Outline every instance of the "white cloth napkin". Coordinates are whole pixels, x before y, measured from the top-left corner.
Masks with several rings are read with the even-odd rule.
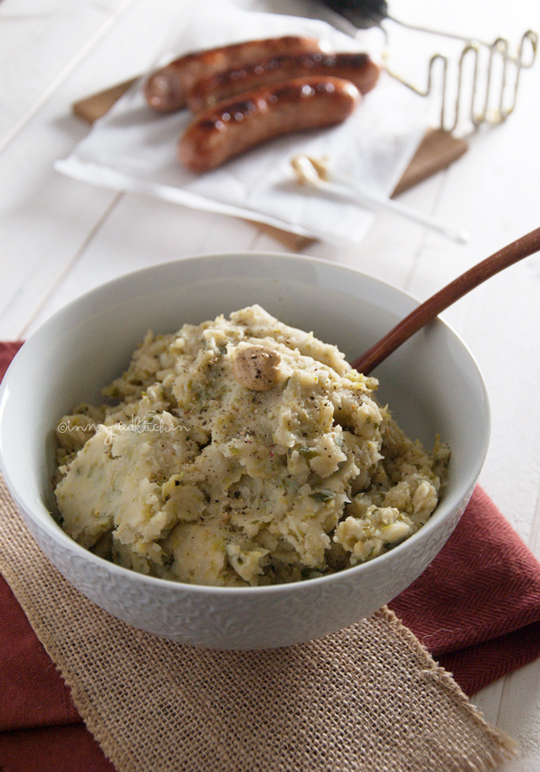
[[[143,80],[138,81],[93,128],[67,158],[56,162],[55,168],[66,175],[104,187],[147,194],[186,206],[246,218],[339,245],[359,243],[371,225],[375,214],[353,203],[311,190],[295,183],[290,160],[299,152],[329,157],[335,165],[369,186],[374,192],[390,195],[421,141],[427,126],[426,102],[383,72],[376,88],[367,95],[351,117],[337,127],[284,137],[253,150],[215,170],[201,175],[190,173],[181,166],[176,155],[177,140],[192,119],[187,109],[173,115],[158,115],[147,106],[141,87]],[[247,11],[217,0],[205,4],[204,15],[194,10],[191,19],[178,18],[183,34],[161,59],[163,63],[186,52],[244,40],[291,34],[302,34],[325,38],[336,50],[367,51],[376,58],[377,37],[369,33],[355,39],[318,20]]]

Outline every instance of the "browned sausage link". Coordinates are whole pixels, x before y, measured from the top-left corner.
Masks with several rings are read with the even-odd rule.
[[[179,141],[178,154],[181,163],[191,171],[199,173],[213,169],[260,144],[285,134],[338,124],[350,115],[361,97],[357,88],[349,81],[332,77],[311,76],[269,86],[243,94],[241,99],[227,100],[204,112],[192,122]]]
[[[182,109],[186,103],[186,97],[197,79],[247,62],[262,60],[285,53],[311,53],[328,51],[328,44],[324,41],[298,36],[285,36],[276,38],[249,41],[187,54],[177,59],[150,75],[144,86],[144,91],[148,104],[157,111],[167,113]]]
[[[354,83],[363,95],[376,86],[379,75],[379,66],[366,53],[340,53],[328,54],[316,52],[308,54],[285,54],[274,56],[264,61],[253,62],[216,72],[209,76],[205,76],[196,81],[187,98],[188,105],[195,114],[214,105],[223,100],[246,91],[273,83],[313,74],[338,77],[349,80]]]

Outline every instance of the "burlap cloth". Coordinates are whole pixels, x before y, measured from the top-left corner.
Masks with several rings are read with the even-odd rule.
[[[439,667],[411,632],[387,608],[341,632],[313,642],[284,649],[253,652],[225,652],[201,650],[145,634],[111,617],[70,586],[41,552],[17,512],[4,483],[0,479],[0,569],[25,612],[33,628],[68,685],[79,713],[118,772],[345,772],[376,770],[421,772],[492,769],[516,751],[513,741],[487,724],[448,672]]]

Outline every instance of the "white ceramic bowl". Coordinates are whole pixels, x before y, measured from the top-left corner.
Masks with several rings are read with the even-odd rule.
[[[257,302],[284,322],[315,333],[321,340],[338,345],[352,361],[416,306],[416,302],[400,290],[348,268],[312,258],[270,253],[234,253],[198,257],[167,263],[121,277],[77,299],[45,323],[23,346],[6,374],[0,395],[0,462],[7,484],[27,525],[47,556],[74,586],[108,612],[141,629],[189,644],[222,649],[252,649],[284,646],[316,638],[348,626],[390,601],[419,576],[446,542],[464,510],[481,470],[489,440],[489,411],[483,379],[471,354],[455,333],[440,319],[416,335],[373,373],[381,379],[380,398],[388,402],[405,432],[431,446],[437,432],[452,448],[449,483],[445,496],[429,522],[414,536],[378,559],[333,575],[282,586],[243,588],[214,588],[176,583],[145,576],[112,564],[90,553],[67,536],[49,514],[54,499],[50,481],[54,463],[54,427],[58,419],[80,401],[99,401],[101,387],[119,374],[149,327],[156,332],[175,332],[184,322],[197,323]]]

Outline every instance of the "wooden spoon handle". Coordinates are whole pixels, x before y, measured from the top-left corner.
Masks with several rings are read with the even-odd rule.
[[[361,356],[352,362],[352,367],[367,375],[390,354],[415,333],[453,303],[473,289],[500,271],[540,250],[540,227],[508,245],[468,270],[423,303],[394,327],[388,334]]]

